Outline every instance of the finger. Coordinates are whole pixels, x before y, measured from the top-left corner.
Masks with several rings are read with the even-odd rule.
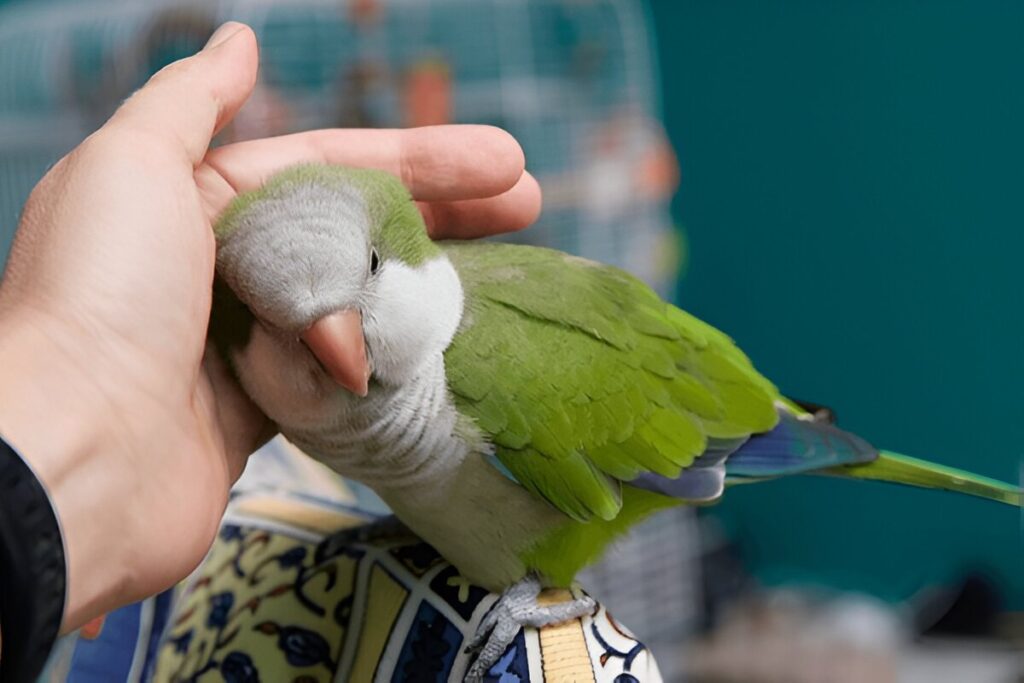
[[[211,151],[195,174],[212,217],[218,215],[236,194],[258,188],[279,170],[301,163],[324,163],[381,169],[400,177],[416,199],[424,201],[452,201],[495,196],[512,188],[523,174],[524,160],[522,149],[512,136],[499,128],[475,125],[445,125],[403,130],[327,129],[231,144]]]
[[[200,404],[205,406],[211,419],[216,423],[225,453],[231,481],[236,481],[244,469],[248,456],[276,434],[276,427],[257,407],[239,385],[216,349],[212,344],[208,344],[203,360],[203,376],[206,382],[199,385]]]
[[[249,96],[255,84],[258,60],[255,36],[249,27],[236,22],[229,22],[216,31],[206,46],[196,54],[173,63],[158,72],[117,110],[103,131],[146,136],[147,141],[166,142],[169,148],[182,151],[193,165],[198,164],[206,153],[211,139],[235,114]]]
[[[419,206],[431,235],[434,239],[467,239],[521,230],[535,222],[541,212],[542,198],[540,185],[528,172],[524,172],[515,186],[506,192],[494,197],[451,202],[420,202]]]

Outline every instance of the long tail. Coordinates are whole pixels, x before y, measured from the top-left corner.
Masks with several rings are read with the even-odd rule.
[[[821,474],[833,475],[851,478],[890,482],[926,488],[947,490],[983,498],[1019,507],[1024,506],[1024,496],[1020,487],[983,476],[888,451],[879,451],[878,458],[868,463],[854,464],[820,470]]]
[[[1024,506],[1024,496],[1020,487],[957,469],[888,451],[880,451],[859,437],[834,426],[832,411],[815,406],[811,411],[804,405],[786,401],[778,406],[780,420],[776,427],[768,432],[754,436],[730,453],[725,461],[726,485],[742,484],[796,474],[817,474],[896,483],[927,488],[947,490],[983,498],[1019,507]]]

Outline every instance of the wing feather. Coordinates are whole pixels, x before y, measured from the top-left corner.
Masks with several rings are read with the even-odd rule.
[[[446,353],[449,387],[460,410],[492,438],[497,459],[520,483],[574,519],[614,519],[622,507],[622,485],[643,475],[676,478],[708,449],[708,440],[742,439],[775,427],[777,392],[727,336],[686,313],[665,303],[646,285],[621,270],[541,248],[509,245],[449,243],[444,247],[464,282],[466,310],[461,328]]]

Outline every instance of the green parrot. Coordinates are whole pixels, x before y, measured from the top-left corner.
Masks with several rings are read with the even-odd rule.
[[[290,168],[231,204],[215,225],[219,284],[211,335],[249,395],[294,444],[335,471],[372,487],[405,525],[432,545],[469,580],[503,595],[480,623],[474,647],[480,650],[467,678],[478,681],[505,650],[521,625],[541,626],[574,618],[594,608],[590,598],[577,592],[568,604],[541,606],[536,600],[542,587],[565,587],[619,535],[658,509],[717,501],[730,485],[810,472],[952,490],[1021,506],[1020,488],[876,448],[831,424],[828,414],[785,399],[725,334],[659,298],[651,289],[622,270],[543,248],[492,243],[433,242],[405,186],[386,172],[314,165]]]

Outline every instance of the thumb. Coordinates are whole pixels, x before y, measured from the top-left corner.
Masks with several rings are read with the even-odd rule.
[[[202,160],[213,137],[236,113],[252,92],[256,78],[258,59],[255,35],[247,25],[229,21],[219,28],[200,52],[164,67],[118,109],[104,128],[112,133],[131,135],[140,133],[158,141],[162,140],[186,155],[193,166]]]

